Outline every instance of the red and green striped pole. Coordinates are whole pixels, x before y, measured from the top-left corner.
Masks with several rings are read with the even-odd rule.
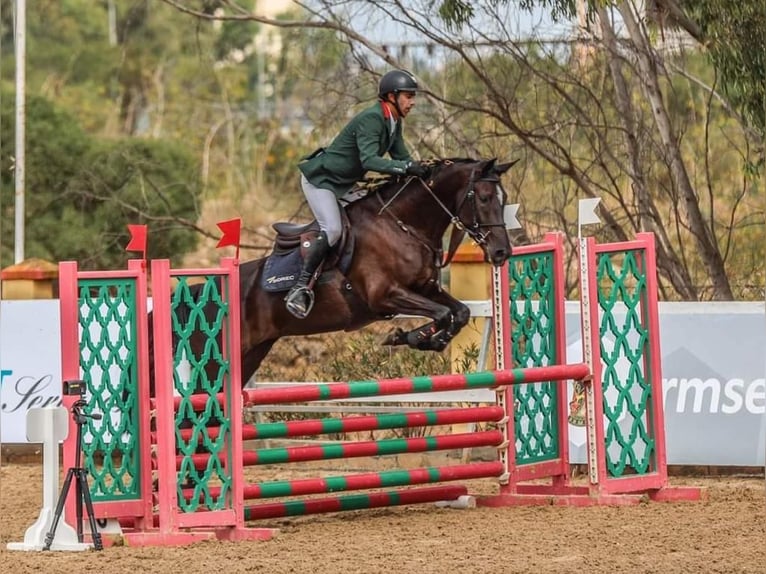
[[[341,383],[323,383],[277,388],[245,390],[245,403],[250,404],[272,404],[342,399],[403,394],[434,392],[495,387],[507,385],[570,379],[582,379],[590,373],[586,364],[575,364],[492,371],[464,374],[452,374],[409,378],[387,379],[375,381],[360,381]]]
[[[326,498],[278,502],[246,507],[244,513],[246,520],[253,520],[353,510],[405,505],[420,503],[457,500],[459,497],[467,495],[467,488],[463,486],[437,486],[430,487],[362,494],[357,494]]]
[[[431,410],[406,413],[392,413],[375,415],[353,416],[338,418],[313,419],[243,425],[243,440],[267,439],[368,431],[375,430],[458,424],[474,422],[498,422],[506,415],[501,407],[493,406]],[[180,429],[180,436],[187,444],[196,433],[201,441],[201,433],[192,429]],[[215,427],[207,427],[206,434],[209,439],[216,440],[219,430]]]
[[[329,383],[304,384],[275,388],[247,389],[243,391],[246,405],[269,404],[278,404],[405,394],[462,390],[466,389],[491,388],[509,385],[571,379],[582,380],[591,372],[586,364],[574,364],[512,369],[464,374],[452,374],[406,378]],[[192,396],[189,401],[194,409],[201,410],[207,406],[208,396]],[[176,397],[176,404],[180,404],[180,399]]]
[[[504,467],[501,461],[491,461],[447,466],[412,469],[403,469],[319,478],[296,479],[249,484],[244,487],[244,499],[256,499],[309,495],[335,492],[384,488],[493,477],[497,477],[502,474]],[[220,493],[220,487],[209,488],[210,497],[217,498]],[[185,492],[191,493],[191,489],[185,489]]]
[[[325,445],[317,445],[275,448],[244,451],[242,463],[246,466],[349,458],[456,449],[486,446],[498,446],[504,441],[502,432],[497,430],[461,434],[355,442]],[[211,465],[216,465],[225,460],[222,454],[217,461],[207,453],[176,456],[176,470],[180,470],[182,466],[191,460],[196,470],[205,470]]]

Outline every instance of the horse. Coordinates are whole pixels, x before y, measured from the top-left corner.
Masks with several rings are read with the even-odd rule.
[[[442,351],[470,320],[470,309],[441,288],[439,278],[440,270],[449,263],[456,248],[466,234],[481,247],[486,261],[500,267],[511,256],[511,247],[503,216],[507,196],[500,178],[515,162],[500,164],[494,159],[453,158],[429,161],[432,173],[425,180],[415,177],[392,177],[371,188],[364,198],[348,203],[342,210],[344,221],[343,235],[314,280],[315,303],[312,312],[304,319],[295,318],[285,307],[284,295],[294,283],[301,265],[301,251],[319,231],[316,221],[303,225],[281,222],[272,225],[278,234],[271,254],[263,258],[247,261],[239,265],[241,361],[241,385],[245,385],[256,372],[275,343],[282,337],[357,330],[373,322],[391,319],[397,315],[409,315],[430,318],[430,322],[408,331],[397,328],[386,336],[383,345],[405,345],[423,351]],[[191,285],[176,308],[179,324],[188,324],[194,308],[202,308],[207,321],[212,321],[219,309],[202,295],[202,285]],[[185,348],[201,356],[206,344],[206,334],[192,325],[192,334]],[[446,258],[441,243],[450,224],[454,228]],[[213,381],[220,367],[213,362],[201,366]],[[153,373],[154,358],[150,342],[150,369]],[[178,349],[178,334],[173,332],[173,348]],[[153,338],[150,313],[150,340]],[[153,379],[150,393],[154,394]]]
[[[270,291],[265,271],[280,250],[288,251],[319,230],[315,222],[303,226],[286,223],[274,223],[277,234],[274,250],[269,256],[240,264],[242,385],[251,378],[276,342],[282,337],[357,330],[371,323],[403,314],[431,318],[430,322],[408,332],[398,328],[385,337],[384,345],[405,345],[419,350],[442,351],[470,320],[470,308],[442,289],[439,280],[440,269],[448,262],[465,233],[482,248],[485,260],[496,266],[504,264],[512,252],[503,217],[507,196],[500,178],[515,162],[500,164],[494,159],[451,158],[431,161],[431,174],[424,180],[416,177],[392,178],[344,208],[348,223],[343,238],[335,248],[314,286],[316,301],[312,312],[304,319],[295,318],[285,308],[284,293],[291,285],[285,285],[281,291]],[[441,242],[450,224],[454,229],[449,252],[445,260]]]

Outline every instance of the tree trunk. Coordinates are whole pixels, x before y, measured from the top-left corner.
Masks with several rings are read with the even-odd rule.
[[[617,5],[636,51],[637,64],[642,76],[644,91],[649,102],[658,132],[662,141],[670,170],[671,179],[681,199],[680,207],[692,236],[698,248],[700,256],[708,272],[713,287],[713,298],[719,300],[733,300],[733,295],[722,257],[716,243],[714,230],[707,226],[702,216],[697,195],[692,185],[682,159],[677,136],[673,129],[659,86],[655,55],[644,34],[640,28],[630,4],[623,2]]]
[[[607,50],[608,63],[615,91],[615,103],[624,132],[624,137],[630,161],[630,176],[638,207],[638,231],[652,231],[657,239],[657,264],[660,271],[670,282],[675,290],[685,299],[694,300],[698,299],[698,294],[688,270],[678,258],[655,205],[647,188],[645,176],[640,157],[640,152],[635,121],[635,111],[631,102],[630,93],[622,69],[622,57],[618,52],[617,39],[606,11],[602,7],[598,11],[603,40]]]

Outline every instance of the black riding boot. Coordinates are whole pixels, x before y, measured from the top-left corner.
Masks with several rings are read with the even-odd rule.
[[[317,269],[323,261],[325,257],[330,249],[327,239],[326,233],[322,231],[308,249],[304,259],[304,264],[297,282],[290,290],[285,298],[287,310],[297,318],[302,319],[306,317],[310,312],[314,303],[314,294],[312,290],[307,287]]]

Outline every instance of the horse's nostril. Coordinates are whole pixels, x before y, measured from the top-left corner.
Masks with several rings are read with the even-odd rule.
[[[505,249],[497,249],[494,253],[493,259],[497,262],[502,262],[508,259],[509,255],[508,251]]]

